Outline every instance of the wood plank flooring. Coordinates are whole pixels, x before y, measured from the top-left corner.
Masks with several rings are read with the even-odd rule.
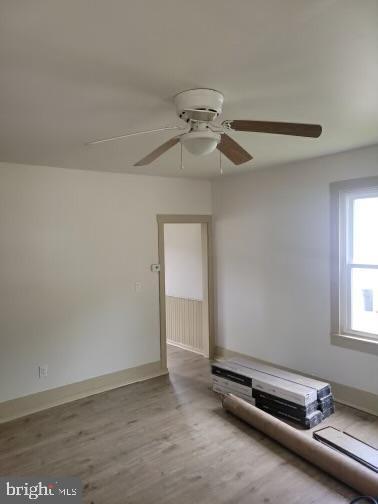
[[[0,475],[41,475],[56,476],[73,475],[81,478],[84,486],[84,502],[98,504],[255,504],[273,504],[346,503],[355,495],[353,491],[310,465],[263,435],[224,412],[216,395],[211,391],[208,361],[199,355],[169,346],[169,361],[170,375],[131,385],[47,410],[0,426]],[[339,405],[336,412],[327,423],[342,428],[376,446],[378,438],[378,418]]]

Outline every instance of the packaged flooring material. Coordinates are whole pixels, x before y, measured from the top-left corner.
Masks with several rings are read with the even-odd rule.
[[[215,384],[213,384],[213,391],[219,394],[226,395],[230,393],[246,401],[251,404],[255,405],[255,399],[250,395],[245,395],[241,393],[231,392],[229,389],[219,385]]]
[[[252,388],[286,400],[298,404],[305,406],[309,404],[317,401],[317,395],[316,390],[306,387],[305,386],[270,375],[265,375],[261,379],[253,379]]]
[[[335,406],[333,405],[326,409],[325,409],[322,411],[323,419],[325,419],[332,415],[334,412],[335,414]]]
[[[213,389],[215,392],[224,394],[231,393],[235,395],[244,399],[252,399],[252,396],[245,394],[236,391],[230,390],[230,388],[214,383],[213,385]]]
[[[334,403],[329,384],[301,376],[294,373],[283,371],[276,368],[240,358],[214,362],[212,366],[212,373],[214,388],[225,394],[229,393],[234,394],[244,399],[248,399],[252,396],[256,401],[256,405],[268,412],[299,423],[305,427],[310,428],[318,424],[334,412]]]
[[[331,387],[328,383],[310,378],[291,372],[284,370],[246,358],[240,357],[234,357],[228,360],[228,361],[236,364],[242,366],[272,375],[307,387],[315,389],[317,392],[318,399],[331,394]]]
[[[211,366],[212,370],[212,374],[219,376],[239,384],[251,387],[252,385],[252,378],[244,374],[236,372],[231,366],[229,366],[225,363],[213,363]]]
[[[267,405],[259,400],[256,400],[256,407],[265,411],[273,415],[293,422],[298,424],[307,429],[313,428],[319,424],[323,420],[321,411],[317,410],[303,418],[299,418],[294,416],[290,413],[288,413],[282,409],[278,409],[272,408]]]
[[[231,393],[248,401],[254,404],[254,400],[252,397],[252,388],[221,377],[217,375],[213,375],[212,379],[213,381],[213,389],[215,392],[224,394]]]
[[[217,384],[226,388],[230,390],[230,392],[233,391],[242,393],[251,397],[252,397],[252,387],[248,387],[227,379],[221,377],[216,375],[213,375],[212,382],[213,380],[213,384]]]
[[[322,414],[323,420],[324,420],[329,417],[333,414],[335,413],[335,407],[333,406],[323,411]]]
[[[332,427],[326,427],[313,433],[313,437],[317,440],[341,452],[359,462],[375,472],[378,472],[378,449],[361,441],[345,432],[340,431]]]
[[[253,399],[251,394],[246,394],[237,390],[232,389],[232,388],[215,383],[213,383],[213,390],[217,392],[220,392],[224,394],[230,393],[235,395],[244,399],[252,400]]]
[[[212,363],[212,373],[243,385],[247,385],[269,394],[280,397],[298,404],[305,405],[309,404],[317,400],[317,392],[315,389],[303,386],[294,382],[279,378],[275,376],[258,371],[252,368],[248,368],[229,361]]]
[[[262,404],[265,404],[270,407],[274,409],[281,409],[286,412],[298,418],[304,418],[318,409],[318,405],[317,401],[313,402],[306,406],[304,406],[288,401],[279,398],[272,395],[261,392],[257,389],[253,389],[252,396]]]
[[[334,400],[332,394],[330,394],[318,400],[318,406],[319,408],[322,412],[334,406]]]

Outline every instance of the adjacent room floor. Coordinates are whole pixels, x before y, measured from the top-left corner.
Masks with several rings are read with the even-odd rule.
[[[47,410],[0,426],[0,475],[49,475],[54,476],[75,475],[82,479],[84,487],[84,502],[99,504],[145,504],[284,503],[348,503],[354,492],[223,411],[219,400],[211,390],[208,360],[200,356],[174,347],[169,347],[170,375],[131,385]],[[353,409],[339,405],[336,413],[327,422],[371,443],[376,443],[378,436],[378,419]]]

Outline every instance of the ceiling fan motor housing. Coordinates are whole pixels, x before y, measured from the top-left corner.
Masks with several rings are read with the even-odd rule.
[[[224,99],[223,94],[216,90],[199,88],[200,89],[193,89],[181,92],[174,97],[174,101],[176,106],[177,115],[183,120],[187,122],[210,122],[216,119],[222,112],[223,103]]]

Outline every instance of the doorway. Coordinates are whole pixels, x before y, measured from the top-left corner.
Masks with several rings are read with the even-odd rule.
[[[163,369],[167,369],[167,345],[171,348],[179,348],[202,355],[210,359],[214,356],[213,318],[212,258],[211,225],[211,216],[181,215],[158,215],[159,254],[160,272],[159,280],[160,310],[160,332],[161,364]]]

